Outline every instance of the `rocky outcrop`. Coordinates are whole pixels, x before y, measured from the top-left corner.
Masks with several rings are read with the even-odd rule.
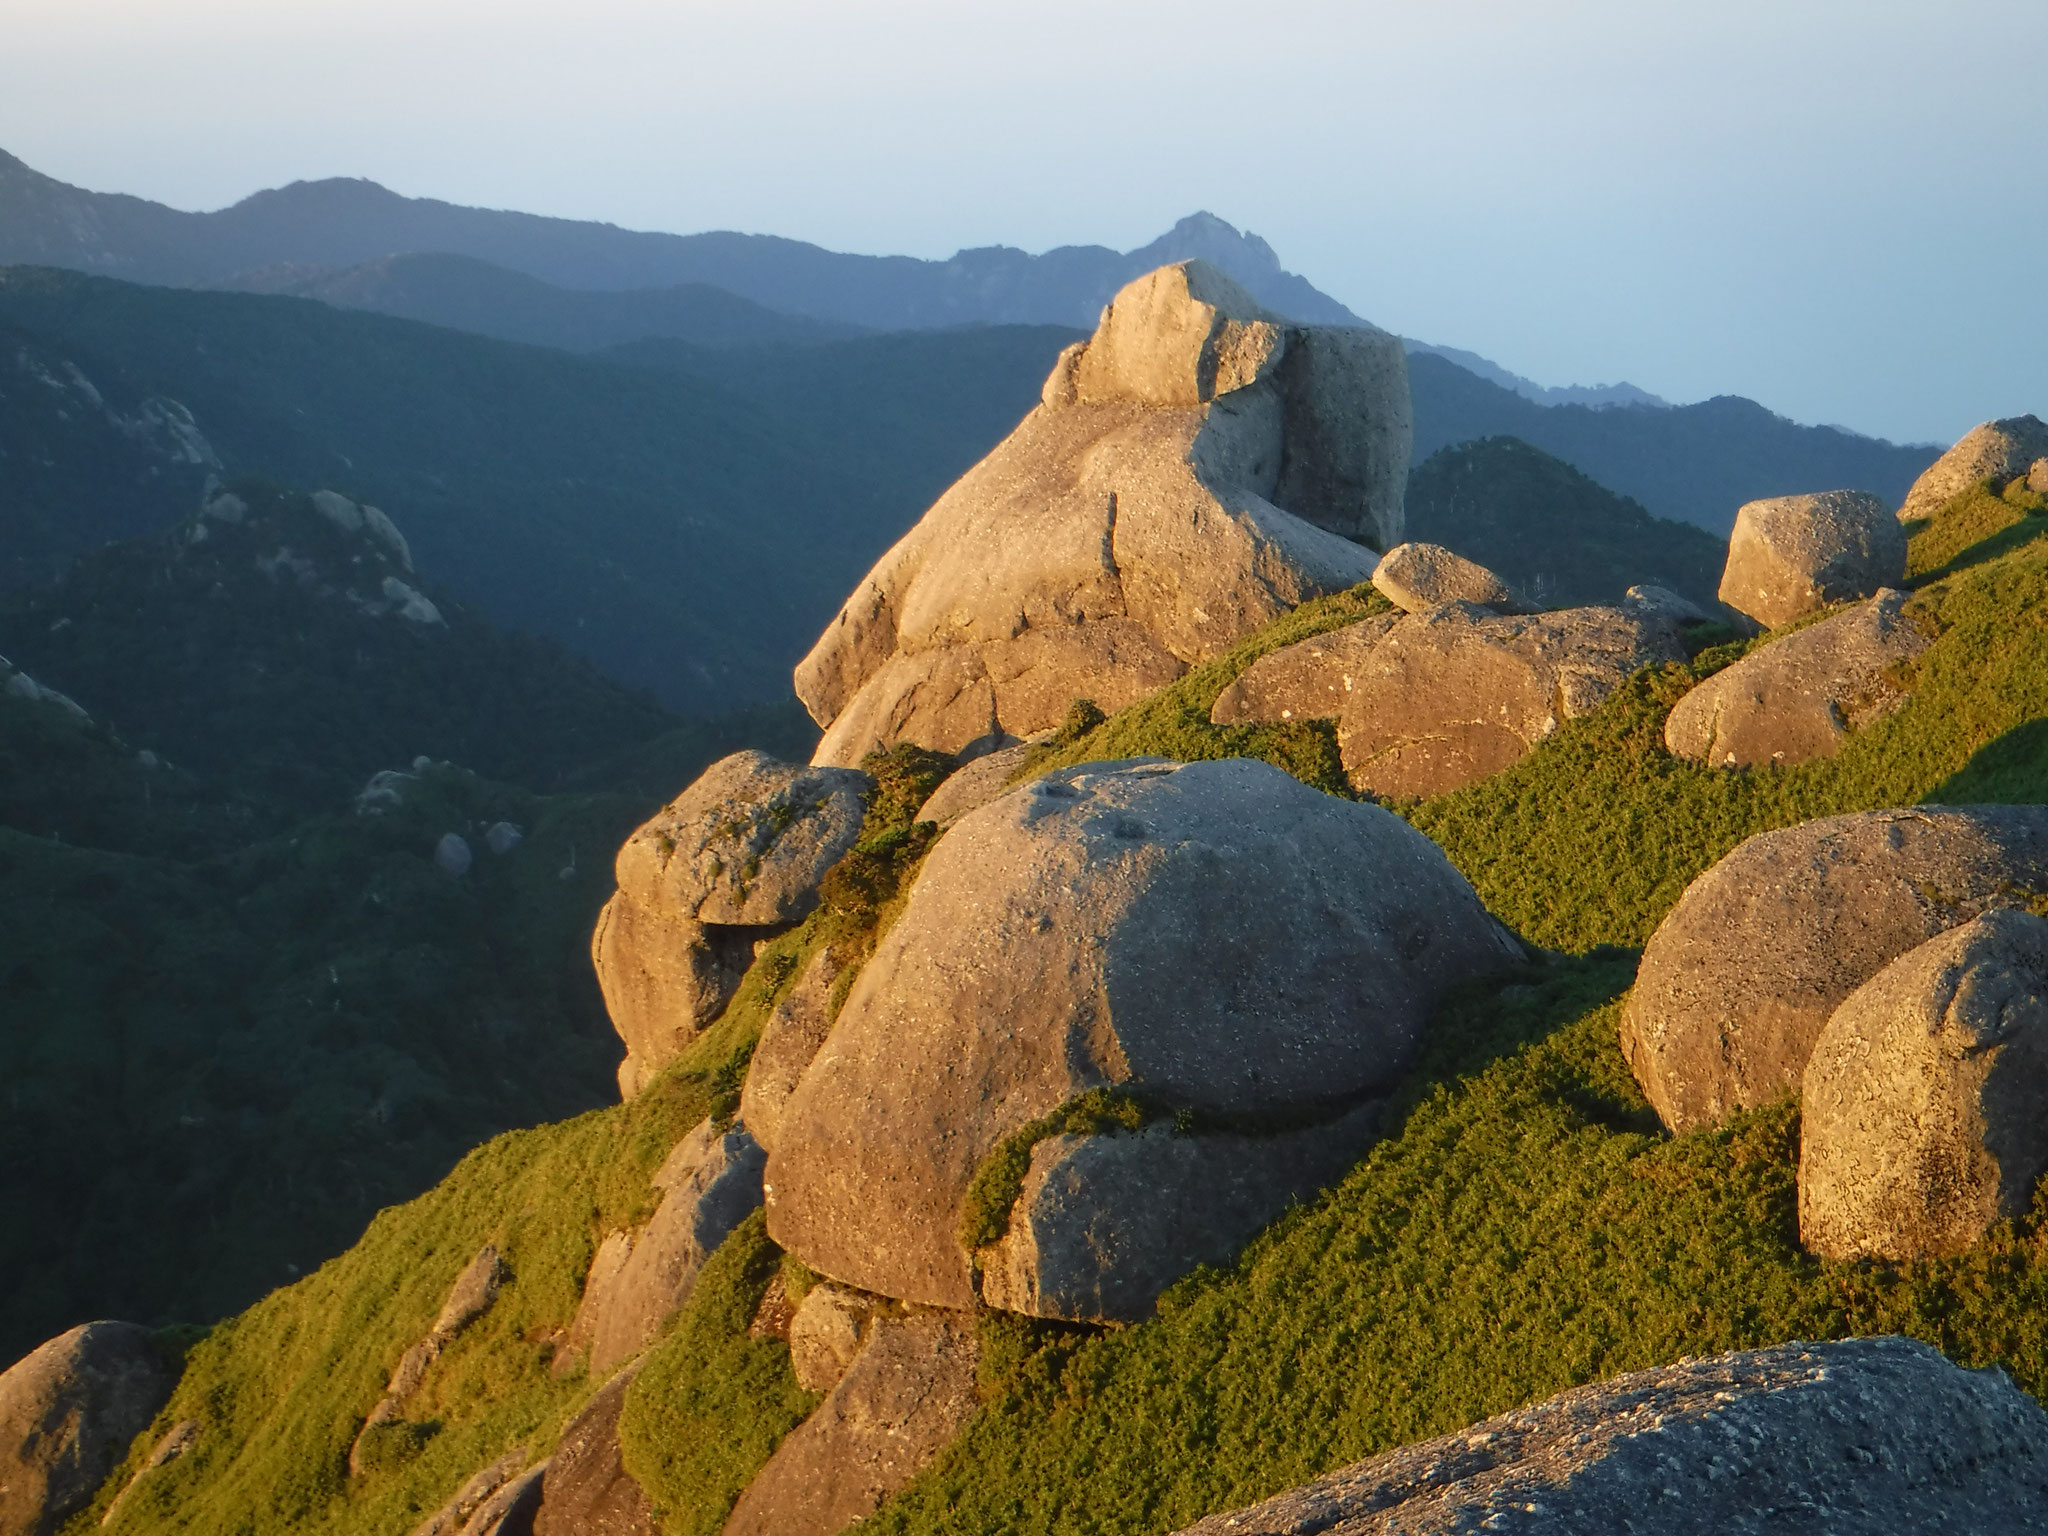
[[[2015,904],[2015,889],[2048,889],[2048,807],[1986,806],[1873,811],[1818,820],[1749,838],[1693,882],[1651,937],[1621,1019],[1621,1043],[1639,1084],[1667,1128],[1680,1133],[1798,1090],[1814,1045],[1829,1018],[1850,994],[1902,954],[1994,907]]]
[[[1059,1135],[1037,1142],[1005,1236],[977,1254],[983,1300],[997,1309],[1079,1322],[1126,1323],[1143,1320],[1169,1285],[1200,1265],[1225,1265],[1290,1205],[1337,1181],[1365,1151],[1377,1133],[1381,1107],[1374,1102],[1324,1125],[1262,1137],[1222,1134],[1179,1134],[1170,1123],[1155,1124],[1136,1134]]]
[[[548,1464],[544,1462],[514,1476],[483,1501],[460,1528],[458,1536],[535,1536],[535,1520],[539,1511]]]
[[[2048,456],[2035,460],[2029,470],[2026,482],[2029,490],[2039,495],[2048,495]]]
[[[2048,1169],[2048,922],[2025,911],[1988,912],[1905,953],[1848,996],[1818,1038],[1803,1077],[1799,1198],[1801,1240],[1825,1257],[1904,1259],[1953,1256],[1974,1244],[1995,1221],[2025,1214],[2039,1176]]]
[[[509,1273],[495,1245],[486,1244],[460,1272],[428,1332],[404,1352],[388,1379],[384,1395],[366,1419],[348,1455],[349,1476],[362,1474],[364,1449],[371,1432],[401,1419],[407,1400],[420,1388],[434,1363],[457,1336],[490,1309]]]
[[[1011,778],[1024,768],[1034,748],[1034,743],[1021,742],[977,757],[963,765],[941,782],[916,813],[916,820],[933,822],[944,829],[961,817],[998,797],[1008,789]]]
[[[1738,1536],[1821,1531],[1857,1536],[1940,1531],[2016,1536],[2048,1521],[2048,1416],[2000,1371],[1963,1371],[1917,1340],[1881,1338],[1744,1351],[1616,1377],[1354,1465],[1256,1506],[1200,1521],[1183,1536],[1440,1536],[1502,1529],[1537,1536]]]
[[[1391,628],[1366,658],[1340,718],[1339,739],[1345,770],[1358,790],[1386,796],[1432,796],[1471,783],[1518,761],[1564,722],[1596,710],[1633,671],[1684,657],[1674,627],[1622,608],[1587,607],[1527,616],[1505,616],[1475,605],[1456,602],[1410,616]]]
[[[1888,673],[1925,651],[1932,639],[1905,611],[1907,593],[1888,589],[1867,603],[1773,641],[1695,686],[1671,711],[1663,736],[1671,754],[1721,767],[1790,766],[1833,754],[1850,732],[1897,709],[1907,696]]]
[[[1399,614],[1380,614],[1280,649],[1259,658],[1220,692],[1211,709],[1210,722],[1220,725],[1266,723],[1339,716],[1372,651],[1398,621]]]
[[[1180,765],[1089,765],[1028,783],[956,823],[928,856],[900,917],[881,940],[789,1103],[767,1171],[769,1234],[817,1271],[862,1289],[931,1305],[970,1307],[977,1298],[958,1230],[976,1168],[1008,1135],[1099,1087],[1134,1090],[1167,1107],[1314,1118],[1345,1110],[1387,1085],[1406,1065],[1436,1002],[1452,983],[1518,962],[1522,953],[1436,846],[1388,811],[1320,794],[1265,763],[1231,760]]]
[[[1682,594],[1661,585],[1645,584],[1628,588],[1620,605],[1647,618],[1659,619],[1680,626],[1710,622],[1713,616]]]
[[[846,963],[828,945],[815,953],[788,992],[777,1002],[756,1043],[742,1089],[740,1116],[756,1142],[769,1153],[777,1146],[784,1112],[795,1088],[831,1029],[833,992]]]
[[[764,1153],[740,1123],[722,1131],[707,1121],[699,1125],[674,1148],[652,1181],[663,1193],[654,1215],[638,1230],[609,1234],[594,1258],[576,1315],[557,1353],[557,1372],[586,1357],[591,1373],[601,1375],[643,1348],[686,1301],[706,1260],[742,1220],[760,1205]]]
[[[811,1392],[829,1392],[846,1374],[871,1335],[877,1309],[876,1298],[827,1282],[814,1285],[796,1308],[787,1334],[792,1366],[799,1387]]]
[[[1062,355],[1037,410],[950,490],[871,571],[796,671],[796,691],[825,731],[815,762],[854,765],[870,750],[904,741],[949,751],[1056,727],[1077,696],[1113,711],[1158,688],[1301,601],[1365,581],[1375,557],[1353,537],[1383,547],[1398,540],[1410,433],[1405,365],[1399,340],[1372,329],[1308,329],[1273,319],[1222,274],[1197,260],[1147,274],[1117,294],[1090,341]]]
[[[1423,542],[1406,542],[1387,550],[1372,573],[1372,585],[1398,608],[1413,614],[1450,602],[1473,604],[1508,613],[1529,613],[1537,610],[1491,571],[1439,545]]]
[[[628,1051],[617,1072],[622,1098],[632,1098],[652,1075],[678,1055],[726,1006],[751,964],[757,931],[707,925],[645,907],[620,891],[609,898],[594,927],[590,951],[609,1019]]]
[[[1738,510],[1718,595],[1723,603],[1768,628],[1776,628],[1837,603],[1862,599],[1904,580],[1907,551],[1904,530],[1885,502],[1867,492],[1840,490],[1753,501]]]
[[[414,1528],[410,1536],[459,1536],[475,1515],[501,1490],[520,1477],[526,1466],[527,1452],[523,1448],[513,1450],[476,1473],[462,1485],[446,1503]]]
[[[833,1536],[875,1511],[886,1497],[904,1487],[959,1431],[978,1406],[974,1381],[980,1352],[973,1317],[961,1314],[888,1312],[876,1317],[860,1354],[817,1410],[788,1436],[742,1494],[724,1528],[724,1536]]]
[[[161,1435],[140,1467],[109,1505],[100,1522],[103,1526],[112,1524],[131,1496],[144,1485],[150,1474],[181,1458],[197,1444],[201,1435],[201,1426],[195,1419],[178,1421]]]
[[[1914,482],[1898,515],[1903,522],[1930,516],[1974,483],[1988,478],[2001,483],[2028,473],[2031,462],[2048,454],[2048,426],[2032,414],[1982,423],[1957,442]]]
[[[0,1536],[50,1536],[91,1499],[169,1397],[177,1379],[149,1331],[129,1322],[97,1321],[76,1327],[41,1346],[0,1374]]]
[[[542,1478],[539,1505],[532,1524],[533,1536],[658,1536],[661,1527],[647,1494],[625,1468],[618,1424],[635,1372],[619,1372],[565,1428]]]

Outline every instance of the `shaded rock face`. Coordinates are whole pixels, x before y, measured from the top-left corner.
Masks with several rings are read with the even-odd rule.
[[[1776,628],[1840,602],[1865,598],[1904,579],[1907,551],[1905,531],[1884,501],[1864,491],[1832,491],[1754,501],[1739,508],[1718,595],[1722,602],[1768,628]]]
[[[415,1527],[412,1536],[457,1536],[488,1500],[520,1475],[525,1468],[526,1452],[518,1448],[477,1472],[458,1489],[443,1506]]]
[[[1409,616],[1391,628],[1366,658],[1340,718],[1339,739],[1345,769],[1356,789],[1386,796],[1429,796],[1448,792],[1505,768],[1527,754],[1565,720],[1591,713],[1635,670],[1684,657],[1674,626],[1621,608],[1587,607],[1527,616],[1504,616],[1472,604],[1454,603]]]
[[[2048,454],[2048,426],[2035,416],[2027,415],[1979,424],[1929,467],[1912,486],[1898,515],[1902,522],[1929,516],[1980,479],[2007,481],[2029,472],[2032,462]]]
[[[533,1536],[656,1536],[661,1528],[646,1494],[624,1466],[619,1434],[619,1420],[634,1373],[626,1370],[609,1382],[563,1430],[561,1440],[547,1465],[532,1526]]]
[[[1853,1533],[1858,1536],[1947,1531],[2019,1536],[2048,1520],[2048,1415],[1999,1371],[1964,1371],[1916,1340],[1881,1338],[1740,1352],[1621,1376],[1368,1460],[1255,1506],[1189,1526],[1183,1536],[1436,1536],[1506,1529],[1538,1536],[1745,1536],[1749,1533]]]
[[[1151,1315],[1158,1298],[1172,1283],[1201,1264],[1224,1265],[1289,1206],[1341,1178],[1376,1137],[1381,1106],[1371,1103],[1324,1125],[1274,1136],[1180,1135],[1164,1123],[1135,1134],[1060,1135],[1038,1142],[1005,1237],[979,1253],[982,1297],[993,1308],[1089,1323],[1134,1323]]]
[[[827,1282],[813,1286],[796,1309],[787,1333],[792,1365],[799,1386],[810,1392],[828,1392],[843,1378],[872,1334],[876,1308],[873,1297]]]
[[[614,893],[600,913],[592,934],[592,959],[609,1018],[629,1053],[618,1071],[622,1098],[631,1098],[657,1070],[675,1058],[704,1026],[716,1018],[730,1000],[751,963],[756,930],[723,928],[699,923],[643,906],[622,891]]]
[[[1372,574],[1372,585],[1404,612],[1416,613],[1450,602],[1468,603],[1514,613],[1528,613],[1536,610],[1491,571],[1437,544],[1410,541],[1387,550]]]
[[[1681,1133],[1797,1091],[1822,1027],[1850,994],[1906,951],[1995,907],[2015,905],[2014,889],[2048,889],[2048,807],[1981,806],[1874,811],[1822,819],[1749,838],[1693,882],[1651,937],[1621,1019],[1621,1044],[1638,1081],[1666,1127]]]
[[[535,1521],[540,1505],[548,1463],[542,1463],[511,1478],[487,1498],[460,1528],[459,1536],[535,1536]]]
[[[1410,433],[1405,368],[1399,340],[1373,330],[1318,332],[1274,321],[1223,275],[1195,261],[1146,275],[1117,295],[1092,340],[1061,357],[1039,406],[877,563],[796,671],[796,691],[826,732],[814,761],[849,765],[902,740],[953,752],[982,738],[1023,737],[1057,726],[1075,697],[1090,697],[1109,712],[1134,702],[1301,601],[1365,581],[1375,557],[1350,536],[1386,543],[1397,539]]]
[[[761,1203],[761,1180],[765,1154],[741,1124],[721,1132],[706,1121],[675,1147],[653,1181],[665,1193],[647,1225],[633,1232],[608,1234],[592,1264],[582,1300],[557,1357],[563,1368],[587,1350],[590,1371],[599,1375],[643,1348],[686,1301],[706,1260],[731,1231]]]
[[[757,1041],[742,1088],[740,1115],[748,1131],[764,1150],[771,1153],[777,1144],[784,1113],[797,1084],[830,1031],[833,1022],[832,995],[845,963],[829,946],[816,951],[793,986],[775,1006]]]
[[[976,1167],[1008,1135],[1091,1089],[1122,1086],[1172,1107],[1311,1117],[1346,1109],[1390,1082],[1405,1066],[1437,1001],[1452,983],[1520,961],[1521,952],[1435,845],[1387,811],[1322,795],[1263,762],[1233,760],[1182,765],[1089,765],[1030,783],[957,822],[928,856],[902,914],[879,944],[789,1103],[767,1171],[769,1233],[816,1270],[866,1290],[932,1305],[971,1307],[977,1298],[957,1230]]]
[[[1221,691],[1211,709],[1211,723],[1222,725],[1339,717],[1373,649],[1398,621],[1398,615],[1380,614],[1280,649],[1258,659]]]
[[[883,1313],[874,1320],[868,1342],[819,1408],[788,1437],[741,1495],[724,1528],[725,1536],[833,1536],[876,1510],[885,1498],[902,1488],[954,1438],[978,1406],[974,1383],[979,1354],[975,1321],[968,1315]]]
[[[727,926],[775,926],[801,919],[815,906],[820,878],[858,839],[872,778],[856,770],[804,767],[782,763],[749,749],[712,764],[684,793],[633,833],[617,854],[615,870],[620,892],[644,909],[675,919]]]
[[[2022,910],[1988,912],[1906,953],[1849,996],[1824,1027],[1803,1077],[1799,1195],[1801,1241],[1825,1257],[1905,1259],[1952,1256],[1970,1247],[1996,1220],[2023,1215],[2048,1161],[2048,922]]]
[[[1850,732],[1897,709],[1906,693],[1886,676],[1889,669],[1922,655],[1932,641],[1904,612],[1908,593],[1888,589],[1867,603],[1773,641],[1697,685],[1671,710],[1663,736],[1672,755],[1719,766],[1793,765],[1833,754]]]
[[[75,1512],[85,1506],[168,1398],[177,1381],[147,1329],[123,1322],[101,1321],[78,1326],[39,1347],[0,1375],[0,1536],[50,1536]]]

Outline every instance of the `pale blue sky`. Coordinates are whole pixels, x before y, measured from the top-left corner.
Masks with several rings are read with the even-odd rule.
[[[943,256],[964,245],[1140,244],[1199,206],[1267,236],[1288,264],[1377,323],[1478,352],[1548,384],[1628,379],[1676,400],[1742,392],[1792,416],[1903,438],[1951,440],[1980,418],[2048,408],[2048,0],[1667,4],[1652,0],[1173,3],[678,3],[662,0],[0,0],[0,146],[72,183],[206,209],[293,178],[362,174],[406,193],[675,231],[728,228],[793,235],[839,249]]]

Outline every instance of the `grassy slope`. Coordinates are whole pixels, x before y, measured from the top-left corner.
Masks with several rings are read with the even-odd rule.
[[[1586,1379],[1686,1355],[1789,1338],[1906,1330],[1973,1364],[1999,1362],[2035,1393],[2048,1389],[2048,1213],[2038,1212],[1954,1261],[1910,1266],[1818,1264],[1795,1244],[1796,1111],[1788,1102],[1675,1141],[1658,1134],[1615,1046],[1616,1004],[1632,978],[1633,957],[1598,945],[1639,941],[1691,874],[1748,831],[1825,810],[1924,797],[2048,799],[2042,756],[2016,751],[2048,716],[2048,540],[2014,544],[2033,514],[1967,500],[1951,511],[1979,521],[1957,537],[2000,558],[1976,565],[1941,546],[1948,519],[1920,533],[1915,558],[1952,567],[1925,595],[1946,630],[1920,667],[1913,702],[1827,763],[1751,776],[1691,770],[1663,759],[1654,735],[1686,669],[1649,677],[1506,774],[1415,811],[1507,917],[1549,945],[1579,948],[1447,1007],[1380,1145],[1340,1186],[1269,1229],[1234,1268],[1190,1276],[1143,1326],[1107,1333],[988,1320],[987,1410],[925,1476],[868,1524],[881,1532],[1154,1532],[1288,1485],[1354,1457],[1446,1429]],[[729,1019],[656,1100],[492,1143],[436,1192],[381,1218],[364,1245],[202,1343],[171,1415],[269,1393],[266,1421],[230,1420],[215,1443],[247,1446],[178,1474],[192,1528],[279,1530],[271,1487],[301,1488],[298,1527],[391,1530],[505,1445],[565,1412],[576,1392],[537,1384],[529,1336],[567,1320],[579,1262],[608,1213],[641,1199],[659,1138],[632,1154],[637,1117],[667,1112],[666,1136],[729,1080],[745,1017]],[[770,1267],[746,1231],[655,1354],[628,1405],[627,1450],[679,1532],[715,1529],[734,1482],[801,1408],[772,1345],[748,1353],[738,1330]],[[475,1343],[477,1383],[532,1381],[515,1403],[449,1397],[446,1427],[409,1463],[335,1504],[333,1468],[381,1376],[466,1254],[544,1184],[512,1258],[542,1300],[496,1314]],[[1062,751],[1063,759],[1154,751],[1220,756],[1233,739],[1206,725],[1206,701],[1259,650],[1358,612],[1356,595],[1304,612]],[[436,1255],[399,1300],[389,1271],[411,1241]],[[352,1317],[357,1346],[337,1353],[335,1318]],[[734,1455],[693,1438],[714,1422]],[[123,1529],[170,1528],[139,1515]]]

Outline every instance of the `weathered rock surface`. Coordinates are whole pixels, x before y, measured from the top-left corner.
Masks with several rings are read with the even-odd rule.
[[[556,1358],[564,1367],[586,1349],[590,1370],[598,1375],[642,1349],[687,1299],[706,1260],[741,1221],[761,1203],[763,1152],[741,1123],[721,1132],[706,1121],[680,1141],[652,1182],[665,1193],[647,1225],[629,1234],[608,1234],[586,1278],[584,1295]]]
[[[1651,938],[1621,1018],[1621,1044],[1638,1081],[1667,1128],[1681,1133],[1798,1090],[1816,1039],[1847,996],[1903,953],[1991,908],[2015,904],[2014,888],[2048,889],[2048,807],[1982,806],[1873,811],[1822,819],[1749,838],[1692,883]]]
[[[1681,1363],[1578,1388],[1452,1434],[1375,1457],[1253,1507],[1199,1521],[1183,1536],[1441,1536],[1499,1530],[1542,1536],[1747,1536],[1751,1533],[1847,1533],[1851,1536],[1947,1531],[1999,1536],[2037,1530],[2048,1520],[2048,1416],[1999,1371],[1963,1371],[1917,1340],[1882,1338],[1826,1344],[1790,1344]]]
[[[975,1374],[979,1356],[975,1321],[968,1314],[882,1314],[875,1319],[870,1338],[854,1363],[817,1410],[785,1440],[740,1497],[724,1528],[725,1536],[833,1536],[874,1511],[886,1497],[904,1487],[959,1431],[976,1409]]]
[[[1888,670],[1923,653],[1932,640],[1904,611],[1909,594],[1888,589],[1867,603],[1773,641],[1695,686],[1671,711],[1663,737],[1673,755],[1720,766],[1793,765],[1833,754],[1850,732],[1897,709],[1906,693],[1887,677]]]
[[[618,1071],[622,1097],[631,1098],[651,1075],[679,1055],[692,1038],[725,1008],[751,963],[755,930],[706,925],[641,905],[622,890],[613,894],[599,914],[592,936],[592,959],[609,1017],[629,1053]]]
[[[2048,456],[2035,460],[2029,470],[2026,483],[2029,489],[2037,494],[2048,495]]]
[[[932,821],[944,829],[961,817],[998,797],[1008,789],[1010,778],[1024,767],[1035,744],[1020,742],[1014,745],[997,749],[967,762],[941,782],[916,813],[917,821]]]
[[[544,1462],[511,1478],[487,1498],[460,1528],[459,1536],[535,1536],[535,1524],[548,1465]]]
[[[2031,462],[2048,454],[2048,426],[2032,414],[1982,423],[1957,442],[1914,482],[1898,515],[1902,522],[1930,516],[1975,482],[1988,478],[2007,480],[2028,473]]]
[[[1263,655],[1221,691],[1211,709],[1211,722],[1218,725],[1280,722],[1289,720],[1338,717],[1373,648],[1398,622],[1398,614],[1380,614]]]
[[[872,1334],[876,1305],[874,1297],[827,1282],[813,1286],[796,1309],[787,1333],[792,1365],[799,1386],[808,1391],[829,1392],[845,1375]]]
[[[1718,595],[1723,603],[1772,629],[1840,602],[1862,599],[1904,580],[1907,551],[1905,531],[1886,503],[1867,492],[1842,490],[1753,501],[1738,510]]]
[[[786,1106],[801,1077],[832,1028],[832,994],[844,967],[844,961],[828,946],[815,952],[794,984],[773,1009],[756,1044],[742,1088],[740,1116],[756,1143],[767,1152],[775,1150]]]
[[[1801,1240],[1825,1257],[1902,1259],[1952,1256],[1972,1246],[1995,1221],[2023,1215],[2048,1161],[2048,922],[2022,910],[1988,912],[1905,953],[1849,996],[1823,1028],[1803,1077],[1799,1193]]]
[[[143,1463],[108,1507],[100,1522],[104,1526],[112,1523],[131,1495],[143,1484],[149,1475],[183,1456],[198,1443],[202,1429],[197,1420],[178,1421],[160,1437]]]
[[[1372,585],[1399,608],[1412,614],[1450,602],[1469,603],[1509,613],[1529,613],[1537,610],[1494,573],[1444,547],[1426,542],[1405,542],[1387,550],[1372,573]]]
[[[477,1472],[458,1489],[443,1506],[415,1527],[412,1536],[456,1536],[491,1496],[519,1476],[525,1467],[526,1453],[523,1448],[514,1450]]]
[[[496,1247],[486,1243],[458,1275],[429,1331],[404,1352],[388,1379],[383,1396],[367,1417],[348,1455],[348,1472],[353,1478],[363,1471],[362,1455],[370,1431],[401,1419],[405,1402],[421,1387],[429,1370],[447,1347],[465,1328],[489,1311],[509,1273]]]
[[[628,1369],[609,1382],[567,1426],[547,1466],[532,1527],[534,1536],[657,1536],[661,1528],[644,1490],[624,1467],[618,1423],[635,1372]]]
[[[1160,1294],[1198,1265],[1231,1263],[1249,1240],[1296,1202],[1337,1181],[1362,1155],[1377,1133],[1381,1107],[1374,1102],[1324,1125],[1271,1136],[1181,1135],[1162,1122],[1136,1134],[1061,1135],[1038,1142],[1005,1237],[979,1253],[982,1298],[992,1307],[1031,1315],[1094,1323],[1137,1322],[1150,1315]]]
[[[715,762],[675,800],[634,832],[620,849],[614,865],[620,891],[646,910],[705,924],[769,927],[801,919],[815,906],[820,878],[858,839],[872,778],[856,770],[790,765],[749,749]]]
[[[956,1230],[975,1167],[1008,1135],[1090,1089],[1122,1085],[1173,1106],[1278,1114],[1345,1108],[1390,1082],[1404,1067],[1437,1000],[1452,983],[1517,962],[1522,953],[1436,846],[1388,811],[1322,795],[1263,762],[1232,760],[1181,765],[1087,765],[1026,784],[958,822],[929,854],[903,912],[870,959],[788,1106],[767,1171],[769,1233],[816,1270],[862,1289],[933,1305],[971,1307],[976,1297]]]
[[[0,1375],[0,1536],[49,1536],[90,1500],[168,1398],[177,1380],[148,1330],[125,1322],[99,1321],[78,1326],[42,1345]]]
[[[1644,616],[1680,625],[1710,622],[1713,617],[1707,611],[1678,592],[1659,585],[1645,584],[1628,587],[1621,606]]]
[[[1228,279],[1198,261],[1143,276],[1118,294],[1083,350],[1062,355],[1039,408],[951,489],[870,572],[796,672],[797,693],[826,732],[814,761],[854,765],[867,751],[906,740],[952,752],[983,737],[1023,737],[1057,726],[1073,698],[1087,696],[1111,712],[1152,691],[1302,600],[1363,582],[1376,558],[1348,535],[1384,544],[1397,540],[1410,434],[1405,365],[1398,340],[1376,330],[1318,331],[1274,321]]]
[[[1634,670],[1683,657],[1674,626],[1619,608],[1587,607],[1527,616],[1504,616],[1472,604],[1456,603],[1409,616],[1391,628],[1366,658],[1340,718],[1339,739],[1345,769],[1356,789],[1387,796],[1431,796],[1461,787],[1517,762],[1566,720],[1593,712]]]

